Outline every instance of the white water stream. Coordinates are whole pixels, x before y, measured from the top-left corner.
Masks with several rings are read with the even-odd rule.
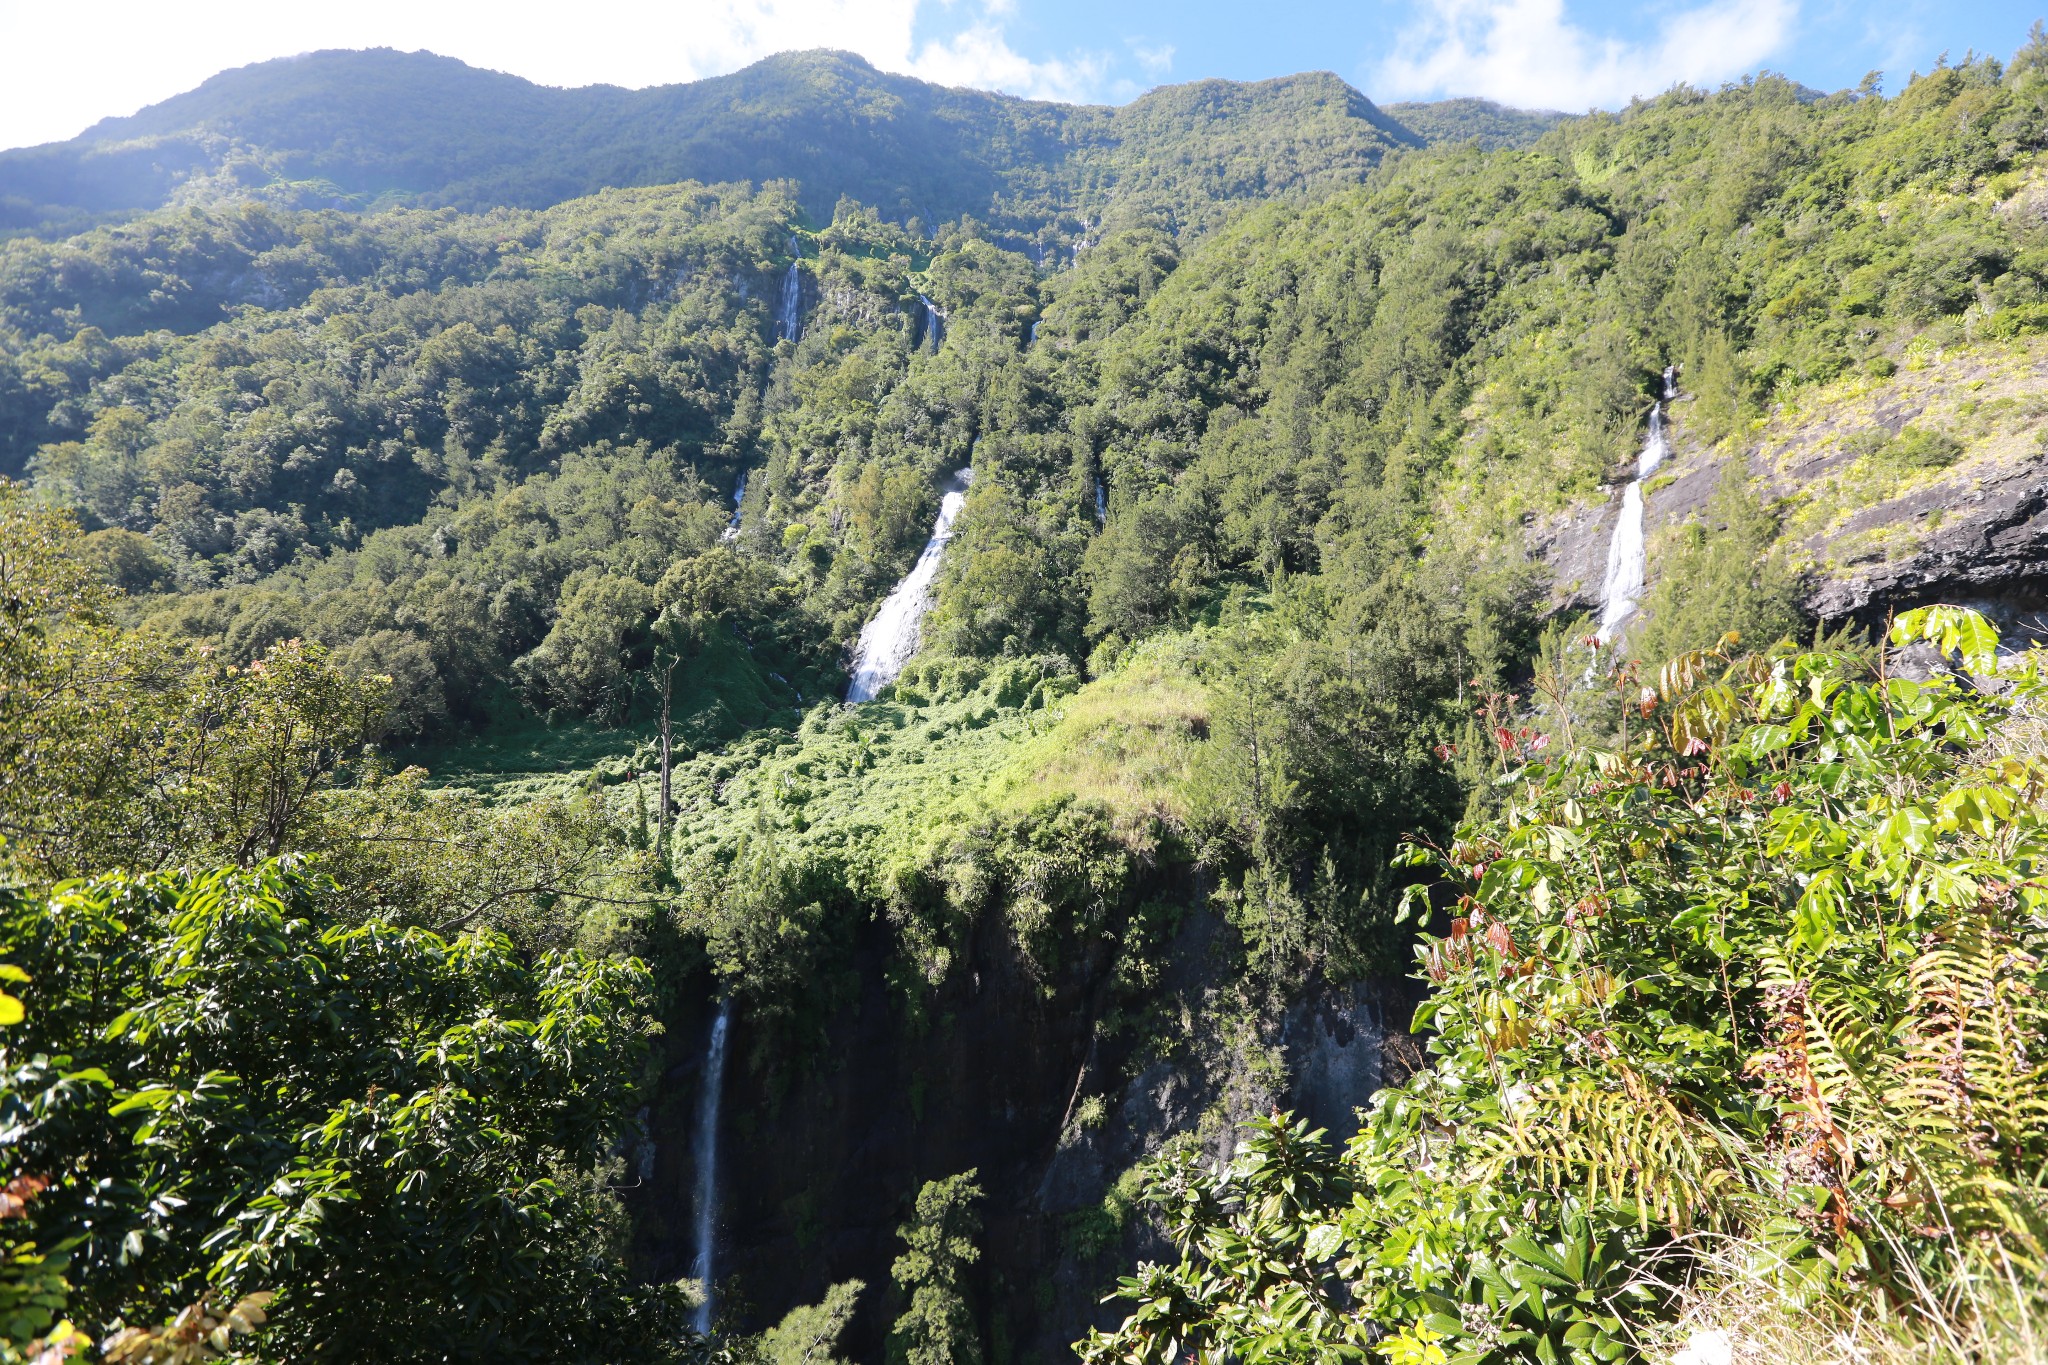
[[[721,1001],[711,1029],[702,1074],[693,1154],[696,1172],[695,1211],[695,1247],[691,1275],[702,1284],[703,1299],[695,1311],[693,1324],[698,1334],[708,1334],[713,1320],[716,1227],[718,1131],[730,1014],[730,999]]]
[[[920,292],[918,297],[926,315],[925,330],[920,342],[923,349],[935,353],[943,342],[948,315]]]
[[[778,307],[778,332],[781,337],[793,342],[799,340],[801,332],[802,278],[798,262],[793,258],[783,280]]]
[[[894,588],[860,635],[853,677],[846,699],[849,704],[872,700],[879,690],[897,677],[919,646],[922,619],[931,605],[930,590],[972,478],[971,469],[957,470],[945,487],[939,514],[931,536],[909,574]]]
[[[742,470],[732,500],[734,509],[728,526],[722,534],[721,539],[728,541],[736,539],[740,531],[743,502],[747,486],[748,472]]]
[[[1624,490],[1622,505],[1611,540],[1602,597],[1602,613],[1598,636],[1602,645],[1611,643],[1639,605],[1645,589],[1646,562],[1644,485],[1669,454],[1664,418],[1665,405],[1676,396],[1674,368],[1666,368],[1661,399],[1651,410],[1648,435],[1637,461],[1635,477]]]

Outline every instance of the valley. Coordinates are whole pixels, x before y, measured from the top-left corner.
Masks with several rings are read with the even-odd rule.
[[[238,1359],[852,1362],[1665,1360],[1710,1331],[1789,1357],[1845,1332],[1890,1359],[2025,1360],[2047,1227],[2041,643],[2048,619],[2048,39],[2017,52],[1832,95],[1771,75],[1568,118],[1471,101],[1379,106],[1332,75],[1168,86],[1112,109],[940,88],[817,51],[682,86],[553,90],[425,54],[335,52],[239,70],[73,141],[0,153],[0,958],[0,1106],[13,1132],[0,1302],[15,1342],[145,1330],[191,1306],[256,1304]]]

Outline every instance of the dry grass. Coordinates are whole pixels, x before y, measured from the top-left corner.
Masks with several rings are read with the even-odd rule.
[[[1917,1281],[1915,1306],[1885,1310],[1874,1295],[1859,1305],[1816,1294],[1803,1295],[1774,1270],[1770,1253],[1752,1244],[1733,1243],[1706,1251],[1707,1274],[1677,1290],[1677,1320],[1659,1327],[1643,1343],[1648,1360],[1684,1365],[2040,1365],[2048,1360],[2048,1290],[2036,1276],[2001,1258],[1974,1257],[1970,1266],[1958,1266],[1944,1290]]]
[[[1058,721],[1046,732],[1031,739],[991,782],[984,797],[997,810],[1027,806],[1063,794],[1113,810],[1120,835],[1137,836],[1151,824],[1185,825],[1187,814],[1186,786],[1194,754],[1207,730],[1210,703],[1206,690],[1170,661],[1141,658],[1062,702]]]
[[[1984,482],[2039,459],[2043,402],[2039,392],[2048,367],[2048,342],[2037,338],[1960,346],[1944,350],[1911,347],[1901,372],[1885,379],[1853,374],[1816,387],[1783,405],[1755,431],[1754,469],[1773,491],[1791,498],[1784,536],[1792,547],[1840,566],[1863,554],[1895,555],[1920,543],[1927,529],[1911,496],[1940,488],[1949,502],[1963,500]],[[1965,447],[1959,462],[1946,468],[1903,468],[1875,458],[1858,458],[1844,442],[1858,433],[1895,429],[1904,423],[1953,436]],[[1874,516],[1878,523],[1851,532],[1851,519],[1867,522]],[[1899,501],[1895,517],[1879,509]]]

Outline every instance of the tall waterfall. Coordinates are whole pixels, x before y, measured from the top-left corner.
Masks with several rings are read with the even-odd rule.
[[[747,485],[748,471],[741,471],[732,500],[734,509],[728,526],[722,534],[721,539],[728,541],[736,539],[740,529],[744,498]]]
[[[1644,482],[1652,477],[1669,452],[1664,419],[1665,404],[1677,396],[1674,367],[1664,370],[1661,400],[1652,407],[1647,438],[1638,458],[1635,477],[1626,487],[1620,512],[1611,540],[1602,597],[1602,614],[1598,637],[1603,645],[1611,642],[1638,607],[1644,591],[1646,567]]]
[[[922,619],[931,604],[930,589],[973,475],[970,468],[957,471],[947,483],[934,529],[910,573],[895,587],[861,633],[853,677],[846,699],[849,704],[871,700],[881,688],[895,679],[918,649]]]
[[[1095,482],[1095,512],[1099,524],[1106,524],[1106,486],[1103,480],[1099,476]]]
[[[779,336],[793,342],[800,339],[803,282],[798,260],[793,257],[782,283],[777,314],[777,323]]]
[[[713,1021],[703,1068],[693,1152],[696,1171],[695,1212],[695,1250],[691,1275],[701,1283],[704,1298],[695,1311],[693,1326],[701,1335],[709,1332],[712,1323],[718,1188],[717,1183],[718,1132],[731,1003],[724,998]]]

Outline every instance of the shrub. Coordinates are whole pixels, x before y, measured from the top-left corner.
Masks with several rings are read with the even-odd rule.
[[[0,1035],[0,1123],[10,1135],[9,1168],[50,1181],[22,1220],[34,1244],[68,1252],[73,1318],[94,1329],[162,1321],[188,1308],[271,1291],[265,1354],[286,1359],[574,1361],[659,1358],[682,1342],[682,1301],[672,1290],[635,1288],[617,1247],[607,1244],[602,1172],[635,1107],[650,981],[640,964],[550,952],[528,962],[495,933],[446,940],[428,932],[340,922],[328,907],[331,886],[286,862],[249,870],[107,878],[61,886],[48,898],[0,892],[0,934],[19,973],[27,1020]]]
[[[2008,668],[1996,695],[1941,675],[1926,683],[1867,672],[1858,656],[1781,648],[1757,657],[1694,650],[1647,680],[1624,668],[1615,681],[1627,705],[1619,734],[1554,755],[1526,730],[1496,731],[1506,811],[1408,859],[1439,870],[1453,917],[1417,949],[1431,992],[1415,1022],[1434,1031],[1435,1065],[1376,1098],[1368,1124],[1340,1157],[1300,1124],[1263,1122],[1222,1171],[1168,1162],[1152,1180],[1182,1252],[1178,1266],[1147,1266],[1120,1291],[1140,1305],[1120,1329],[1084,1344],[1087,1360],[1169,1360],[1181,1349],[1257,1359],[1359,1359],[1376,1332],[1429,1332],[1456,1362],[1619,1358],[1669,1300],[1648,1278],[1679,1286],[1700,1268],[1692,1240],[1708,1234],[1763,1249],[1766,1278],[1784,1294],[1839,1304],[1845,1314],[1953,1315],[1981,1279],[2036,1275],[2048,1248],[2047,893],[2035,873],[2048,849],[2043,757],[1996,739],[2048,700],[2036,661]],[[1892,642],[1926,641],[1980,675],[1999,671],[1996,633],[1974,612],[1930,607],[1900,618]]]

